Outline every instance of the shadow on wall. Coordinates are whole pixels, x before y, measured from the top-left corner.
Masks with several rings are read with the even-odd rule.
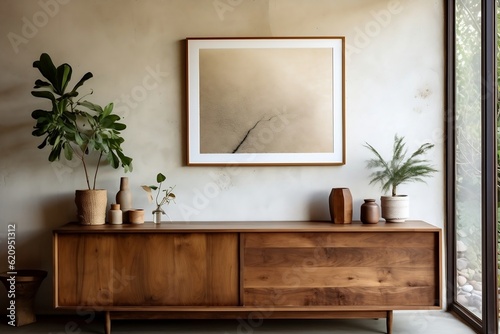
[[[41,310],[39,305],[47,306],[52,304],[52,290],[53,282],[52,269],[53,265],[52,250],[52,229],[71,221],[75,220],[75,213],[74,194],[70,193],[44,197],[40,201],[40,220],[43,224],[42,228],[31,231],[25,228],[28,222],[10,222],[6,225],[15,225],[15,269],[36,269],[48,271],[48,276],[42,283],[36,297],[36,309]],[[7,294],[3,285],[0,289],[0,306],[4,311],[8,304]],[[1,247],[0,252],[0,258],[7,259],[8,254],[7,247]],[[43,314],[52,311],[44,309]],[[7,242],[2,240],[1,244],[7,245]],[[9,270],[6,266],[2,271]]]
[[[309,209],[309,216],[308,220],[315,221],[330,221],[329,208],[328,198],[329,194],[324,192],[318,192],[313,194],[310,202]]]
[[[9,124],[5,124],[0,125],[0,141],[2,144],[2,151],[9,156],[9,162],[13,162],[14,159],[17,166],[26,166],[29,168],[33,160],[33,155],[27,153],[27,152],[37,148],[35,147],[41,143],[32,139],[31,133],[33,129],[34,122],[21,122],[23,123]]]
[[[75,192],[69,192],[67,193],[61,193],[50,196],[46,196],[40,201],[42,222],[44,226],[44,229],[51,230],[64,224],[70,221],[76,221],[76,217]]]

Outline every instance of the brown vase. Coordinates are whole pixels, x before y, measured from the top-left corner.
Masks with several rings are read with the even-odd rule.
[[[78,221],[83,225],[101,225],[105,224],[106,213],[107,203],[107,190],[103,189],[99,189],[95,190],[76,190],[75,197],[75,201],[77,208],[77,213]]]
[[[348,224],[352,223],[352,197],[349,188],[333,188],[330,194],[329,199],[329,204],[331,220],[336,224]]]
[[[380,216],[380,209],[378,205],[375,201],[375,199],[365,199],[363,204],[361,205],[360,214],[360,219],[362,223],[369,224],[376,224],[379,222]]]

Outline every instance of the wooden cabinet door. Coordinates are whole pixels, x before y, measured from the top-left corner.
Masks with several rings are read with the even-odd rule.
[[[56,306],[76,306],[80,305],[103,306],[158,306],[177,305],[181,306],[228,305],[239,305],[238,233],[232,233],[95,233],[86,234],[56,234]]]
[[[434,307],[440,305],[439,233],[425,232],[346,232],[344,233],[245,233],[243,240],[243,305],[248,306],[291,306],[295,307],[312,306],[343,306],[396,309],[413,309]]]

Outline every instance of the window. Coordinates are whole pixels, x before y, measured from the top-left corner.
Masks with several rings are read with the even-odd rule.
[[[447,23],[447,51],[448,55],[447,82],[448,100],[447,113],[447,253],[447,296],[449,308],[454,311],[482,333],[498,333],[496,238],[497,201],[496,188],[496,56],[495,0],[457,0],[446,2],[448,18]]]

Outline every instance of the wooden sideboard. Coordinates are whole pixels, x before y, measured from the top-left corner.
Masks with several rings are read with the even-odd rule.
[[[54,230],[54,299],[56,308],[105,312],[105,334],[111,332],[111,319],[141,318],[229,318],[248,319],[249,324],[268,318],[387,318],[387,333],[392,333],[392,310],[441,309],[441,257],[442,241],[441,229],[421,221],[410,221],[399,223],[362,224],[358,222],[342,225],[325,222],[270,222],[188,222],[156,224],[83,226],[71,223]]]

